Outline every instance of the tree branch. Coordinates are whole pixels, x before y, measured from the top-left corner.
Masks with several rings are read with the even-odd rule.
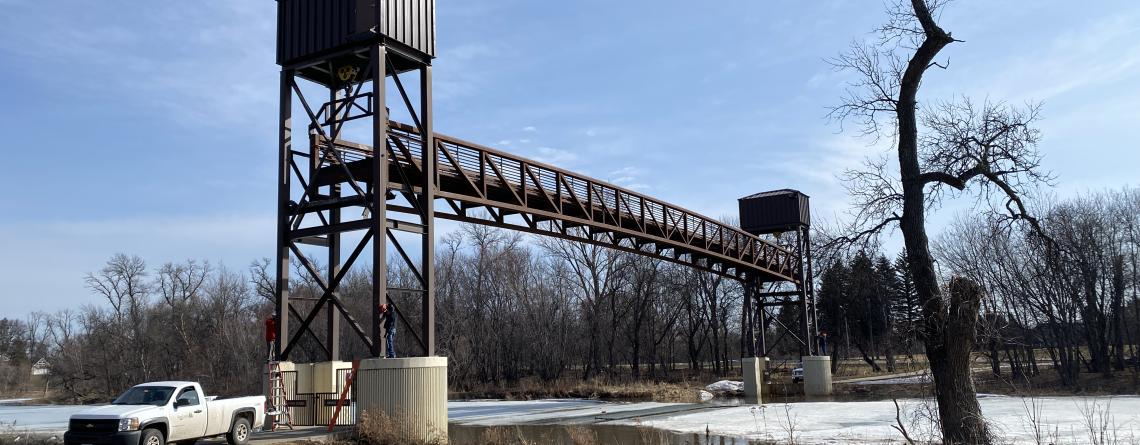
[[[842,245],[849,245],[854,244],[863,239],[876,235],[886,228],[891,223],[897,223],[901,221],[901,217],[897,215],[887,218],[870,228],[858,232],[852,235],[838,236],[823,244],[823,248],[830,248]]]
[[[988,168],[979,163],[973,167],[957,175],[953,175],[942,171],[928,172],[919,175],[918,179],[922,184],[935,183],[940,183],[945,184],[958,190],[964,190],[966,185],[969,180],[980,175],[988,174]]]

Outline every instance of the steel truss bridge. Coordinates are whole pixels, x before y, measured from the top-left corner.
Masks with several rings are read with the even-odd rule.
[[[418,355],[435,355],[435,223],[436,218],[493,226],[603,246],[669,261],[738,280],[745,284],[742,351],[751,356],[768,353],[763,334],[770,321],[766,307],[796,305],[801,307],[801,326],[786,327],[809,355],[814,355],[815,311],[813,301],[806,226],[796,230],[793,242],[779,245],[734,226],[633,191],[549,165],[434,132],[432,115],[431,60],[434,49],[406,44],[408,40],[379,35],[331,50],[313,51],[306,47],[284,48],[279,29],[279,60],[281,64],[276,277],[278,357],[285,360],[304,337],[315,340],[330,361],[340,359],[339,325],[343,319],[377,358],[386,352],[378,307],[401,295],[419,295],[418,312],[397,304],[397,315],[420,348]],[[339,290],[346,273],[362,257],[370,259],[373,278],[370,329],[348,311]],[[312,305],[299,305],[290,292],[290,265],[295,259],[321,291]],[[415,276],[415,287],[392,288],[386,278],[389,246]],[[410,125],[389,120],[389,89],[394,87],[393,106],[403,106],[411,117]],[[323,314],[327,319],[325,336],[315,333],[313,322]],[[787,283],[782,291],[764,293],[759,289],[766,283]],[[362,236],[352,245],[343,245],[343,235],[355,232]],[[294,131],[294,109],[303,117],[303,131]],[[344,134],[367,135],[364,142],[349,141]],[[326,267],[317,267],[318,256],[303,251],[317,250]],[[288,22],[288,10],[279,17],[279,24]],[[408,244],[408,235],[419,240]],[[409,94],[413,85],[419,95]]]

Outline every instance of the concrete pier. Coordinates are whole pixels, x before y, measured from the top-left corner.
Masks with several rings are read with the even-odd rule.
[[[762,395],[764,391],[764,374],[767,359],[762,357],[747,357],[742,359],[743,380],[744,392],[744,402],[751,404],[762,404]]]
[[[830,395],[832,391],[831,360],[830,356],[802,356],[804,375],[804,394],[808,396],[823,396]]]
[[[439,441],[446,442],[448,425],[447,404],[447,357],[413,357],[391,359],[381,358],[361,360],[359,372],[355,382],[357,398],[356,409],[358,425],[364,412],[370,415],[382,414],[403,427],[411,437],[426,442]]]

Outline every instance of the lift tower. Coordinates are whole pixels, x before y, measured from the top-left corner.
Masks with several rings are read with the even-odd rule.
[[[820,351],[810,234],[810,209],[808,196],[796,190],[783,189],[749,195],[739,200],[740,224],[742,229],[756,236],[769,235],[793,252],[796,281],[770,281],[771,288],[762,289],[765,280],[746,275],[742,280],[745,292],[742,314],[742,359],[746,396],[758,402],[763,382],[762,374],[771,348],[767,342],[767,327],[774,322],[780,335],[773,344],[788,336],[798,343],[804,372],[804,391],[806,395],[826,395],[831,393],[830,357],[820,355]],[[768,310],[775,307],[796,311],[799,319],[796,326],[786,326],[777,318],[770,316]]]
[[[435,53],[435,0],[278,0],[277,64],[281,65],[276,277],[276,313],[278,320],[277,358],[287,361],[301,339],[315,342],[328,361],[341,360],[340,324],[343,320],[376,358],[385,354],[379,305],[394,301],[399,326],[420,348],[410,355],[435,356],[434,313],[435,309],[433,201],[438,179],[434,170],[436,150],[433,129],[431,63]],[[341,287],[347,272],[358,261],[371,263],[370,315],[350,311]],[[392,108],[405,108],[420,135],[420,147],[410,147],[391,135],[387,88],[394,85]],[[413,284],[398,288],[389,285],[387,261],[390,245],[414,277]],[[291,261],[319,288],[317,297],[290,296]],[[319,335],[313,321],[323,314],[326,318],[324,335]],[[366,145],[343,142],[347,133],[371,143]],[[400,169],[389,165],[399,151],[405,161]],[[349,162],[367,160],[367,172]],[[302,125],[294,125],[294,111],[299,109]],[[418,92],[404,86],[411,79]],[[419,159],[404,155],[416,151]]]
[[[766,357],[770,351],[765,333],[770,322],[781,323],[778,319],[769,319],[768,309],[776,307],[797,310],[798,326],[779,326],[781,334],[774,344],[789,334],[799,345],[802,356],[815,356],[818,351],[818,328],[813,281],[813,269],[810,236],[810,208],[808,196],[796,190],[782,189],[750,195],[739,199],[740,223],[742,229],[754,235],[773,235],[781,245],[785,245],[794,253],[796,274],[800,279],[793,282],[773,282],[785,288],[762,290],[763,281],[746,277],[742,280],[745,289],[743,334],[744,346],[741,350],[750,357]],[[794,289],[787,289],[788,285],[794,285]]]

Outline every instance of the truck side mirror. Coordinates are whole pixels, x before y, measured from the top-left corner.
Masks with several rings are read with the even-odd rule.
[[[174,404],[174,408],[180,408],[178,407],[188,406],[190,403],[190,401],[185,399],[177,399]]]

